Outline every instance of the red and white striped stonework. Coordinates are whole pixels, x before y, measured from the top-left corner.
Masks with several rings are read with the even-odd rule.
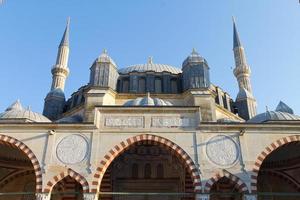
[[[211,178],[206,182],[204,189],[205,193],[210,193],[210,191],[214,183],[215,183],[219,180],[224,177],[226,177],[232,181],[234,184],[235,182],[236,188],[240,191],[238,192],[245,193],[249,193],[249,191],[245,183],[242,181],[236,176],[232,174],[227,171],[223,170],[224,171],[218,172]]]
[[[101,160],[100,164],[96,171],[92,185],[91,192],[98,192],[100,188],[101,181],[105,173],[112,161],[122,153],[134,145],[140,144],[145,142],[152,145],[157,145],[168,150],[179,158],[186,167],[192,178],[194,187],[194,192],[201,193],[201,183],[199,171],[193,161],[187,153],[180,147],[176,144],[165,138],[159,136],[147,134],[143,134],[141,135],[135,136],[125,140],[120,143],[113,148],[105,155],[103,160]]]
[[[256,160],[252,171],[251,180],[251,191],[255,193],[256,191],[257,193],[257,179],[260,168],[263,162],[268,155],[275,150],[280,147],[288,143],[293,142],[300,141],[300,135],[292,135],[294,136],[290,136],[282,138],[272,143],[268,146],[265,149],[265,150],[260,153]]]
[[[83,189],[83,193],[88,193],[89,191],[89,187],[88,183],[85,178],[76,172],[69,168],[67,171],[63,172],[58,175],[54,176],[53,179],[48,182],[44,190],[44,192],[49,193],[55,185],[57,183],[61,180],[68,176],[69,176],[75,180],[79,183],[80,183]]]
[[[38,160],[34,154],[29,148],[29,147],[22,142],[12,137],[0,134],[0,143],[6,145],[7,145],[18,148],[20,150],[28,157],[32,164],[33,168],[35,172],[36,180],[36,192],[38,193],[42,191],[42,173],[40,165],[38,161]]]

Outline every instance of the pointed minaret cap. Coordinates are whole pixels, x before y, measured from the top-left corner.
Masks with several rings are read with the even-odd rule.
[[[70,21],[70,17],[68,17],[67,22],[67,23],[62,39],[59,46],[69,46],[69,31]]]
[[[16,110],[22,110],[23,108],[21,104],[19,99],[17,99],[14,103],[9,106],[5,111]]]
[[[294,114],[293,109],[291,109],[288,105],[281,101],[280,101],[278,105],[277,106],[275,111],[284,112],[292,114]]]
[[[234,17],[232,17],[233,23],[233,48],[240,47],[242,46],[241,43],[237,29],[236,24],[236,22]]]

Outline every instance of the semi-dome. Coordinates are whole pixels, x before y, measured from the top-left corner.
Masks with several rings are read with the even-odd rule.
[[[181,69],[177,68],[170,65],[163,64],[159,64],[153,63],[153,61],[151,56],[146,64],[139,64],[130,66],[126,68],[120,69],[119,72],[121,74],[127,74],[131,72],[168,72],[172,74],[178,74],[182,73]]]
[[[29,109],[27,109],[23,108],[19,100],[17,100],[17,101],[7,108],[4,112],[0,114],[0,120],[23,120],[27,122],[51,122],[49,119],[41,114],[34,112]]]
[[[269,111],[267,110],[266,112],[259,114],[255,116],[246,122],[255,123],[261,123],[269,121],[284,121],[288,120],[291,121],[296,120],[300,120],[300,116],[295,115],[293,114],[293,110],[287,105],[284,102],[280,101],[275,111]]]
[[[172,106],[172,103],[166,100],[163,100],[159,98],[151,98],[149,92],[146,97],[141,98],[135,98],[137,99],[127,101],[124,105],[125,106]]]
[[[255,123],[261,123],[269,121],[277,121],[296,120],[300,120],[300,117],[296,115],[284,112],[276,111],[266,111],[266,112],[259,114],[255,116],[246,122]]]

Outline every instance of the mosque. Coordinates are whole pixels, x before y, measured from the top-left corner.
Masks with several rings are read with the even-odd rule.
[[[146,63],[119,68],[106,50],[95,60],[90,68],[89,83],[81,87],[68,98],[64,93],[65,83],[70,71],[68,64],[69,52],[69,21],[58,48],[57,60],[52,69],[52,86],[45,98],[43,114],[39,114],[23,107],[18,100],[0,114],[0,200],[133,200],[192,200],[295,200],[300,198],[289,194],[300,194],[300,119],[289,106],[281,101],[273,111],[269,110],[257,115],[257,104],[251,85],[251,71],[246,59],[245,50],[240,39],[235,21],[233,24],[233,52],[235,63],[233,74],[236,78],[239,91],[234,97],[210,81],[210,65],[195,49],[188,55],[179,68],[166,64],[155,63],[151,57]]]

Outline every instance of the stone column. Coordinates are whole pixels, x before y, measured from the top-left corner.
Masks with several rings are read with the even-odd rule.
[[[50,200],[51,195],[48,193],[37,193],[36,196],[36,200]]]
[[[84,193],[83,196],[83,200],[98,200],[98,195],[94,193]]]
[[[196,196],[195,200],[209,200],[209,194],[196,194]]]
[[[244,194],[243,196],[243,200],[257,200],[257,195],[253,194]]]

